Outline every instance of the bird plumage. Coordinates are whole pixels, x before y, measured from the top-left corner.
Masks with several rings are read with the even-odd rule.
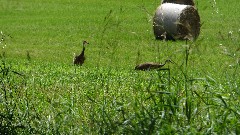
[[[90,43],[86,42],[88,41],[83,41],[83,48],[81,54],[77,56],[75,56],[74,60],[73,64],[74,62],[74,65],[78,65],[82,66],[82,65],[84,62],[86,58],[85,57],[85,53],[84,55],[85,49],[85,45]]]
[[[168,62],[172,62],[170,60],[166,60],[164,63],[164,64],[155,63],[151,62],[148,62],[140,64],[135,67],[135,70],[144,70],[142,71],[147,70],[157,69],[162,67]]]

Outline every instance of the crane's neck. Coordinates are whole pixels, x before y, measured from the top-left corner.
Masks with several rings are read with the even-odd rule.
[[[83,43],[83,52],[85,49],[85,43]]]

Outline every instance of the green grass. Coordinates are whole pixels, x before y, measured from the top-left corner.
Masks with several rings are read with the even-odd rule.
[[[53,2],[48,0],[24,0],[20,2],[13,0],[1,0],[0,11],[0,30],[4,39],[1,43],[0,96],[0,133],[15,134],[240,134],[240,109],[239,105],[240,95],[240,74],[239,70],[240,54],[240,31],[238,12],[239,5],[237,0],[225,1],[196,1],[202,24],[200,37],[194,42],[179,41],[175,42],[156,41],[153,36],[152,25],[152,16],[160,2],[155,0],[149,1],[117,1],[111,0],[104,2],[95,0],[83,1],[57,0]],[[134,70],[136,63],[149,61],[156,62],[164,62],[167,58],[175,62],[167,64],[164,69],[154,71],[140,72]],[[73,53],[80,53],[82,40],[86,40],[91,43],[86,47],[86,61],[82,67],[72,66]],[[229,35],[230,30],[234,33]],[[26,57],[28,53],[30,58]]]

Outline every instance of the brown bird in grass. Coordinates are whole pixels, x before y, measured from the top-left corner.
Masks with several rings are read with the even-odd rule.
[[[147,70],[157,69],[163,67],[167,62],[171,62],[171,60],[167,60],[163,63],[165,64],[154,63],[152,62],[148,62],[140,64],[135,67],[135,70],[144,70],[142,71]]]
[[[88,41],[83,41],[83,48],[81,54],[77,56],[75,56],[74,61],[73,60],[74,65],[78,65],[82,66],[82,65],[84,62],[86,58],[85,57],[84,53],[85,49],[85,45],[90,43],[86,42]]]

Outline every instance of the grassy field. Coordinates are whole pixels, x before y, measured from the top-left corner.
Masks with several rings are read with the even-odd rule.
[[[1,56],[0,83],[0,133],[13,134],[240,134],[240,68],[240,33],[239,2],[235,0],[209,0],[203,1],[195,0],[201,19],[201,34],[195,42],[175,41],[155,41],[152,29],[152,17],[160,2],[156,0],[125,0],[121,1],[111,0],[102,1],[98,0],[79,1],[67,0],[24,0],[20,1],[14,0],[0,0],[0,26],[1,36],[0,50]],[[138,63],[151,61],[163,63],[166,59],[170,59],[175,63],[169,63],[161,70],[143,72],[135,71],[134,67]],[[72,66],[73,53],[81,53],[83,39],[90,43],[86,48],[86,61],[82,67]]]

